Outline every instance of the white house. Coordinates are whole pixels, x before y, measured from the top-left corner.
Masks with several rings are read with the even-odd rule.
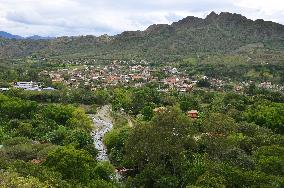
[[[31,82],[33,81],[29,82],[16,82],[15,84],[15,88],[25,89],[25,90],[34,88],[38,88],[38,84],[35,82]]]

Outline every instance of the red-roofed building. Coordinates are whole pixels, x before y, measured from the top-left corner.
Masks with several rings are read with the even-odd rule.
[[[198,117],[198,111],[196,110],[192,110],[187,112],[188,117],[192,118],[193,119],[199,118]]]

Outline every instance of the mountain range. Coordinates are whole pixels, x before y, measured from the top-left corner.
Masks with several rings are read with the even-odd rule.
[[[1,32],[1,36],[6,36],[0,39],[0,58],[22,57],[34,54],[45,56],[95,56],[99,58],[103,58],[120,59],[120,58],[164,60],[168,61],[185,58],[194,55],[222,53],[231,53],[250,46],[258,47],[277,50],[284,50],[284,26],[280,24],[269,21],[265,21],[260,19],[253,21],[239,14],[223,12],[219,14],[212,12],[205,19],[189,16],[181,20],[170,25],[164,24],[156,24],[149,26],[145,31],[126,31],[120,34],[113,36],[103,35],[99,37],[88,35],[89,36],[67,37],[61,37],[44,40],[29,40],[42,38],[37,36],[33,38],[27,39]],[[11,38],[16,39],[22,40],[11,40]]]
[[[0,31],[0,36],[1,38],[10,39],[19,39],[21,40],[25,39],[29,40],[27,39],[36,40],[41,40],[54,39],[54,37],[44,37],[36,35],[31,36],[27,37],[23,37],[18,35],[14,35],[10,33],[4,31]]]
[[[0,31],[0,37],[8,39],[23,39],[23,37],[16,35],[14,35],[4,31]]]

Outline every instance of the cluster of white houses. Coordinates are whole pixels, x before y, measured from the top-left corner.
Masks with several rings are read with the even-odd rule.
[[[22,89],[28,91],[52,91],[57,90],[51,87],[43,87],[39,84],[41,83],[31,81],[29,82],[16,82],[13,84],[13,88]],[[0,88],[0,91],[7,91],[11,88]]]
[[[32,82],[16,82],[14,85],[15,88],[23,89],[29,91],[51,91],[56,90],[55,88],[51,87],[43,87],[39,84],[41,83],[30,81]]]

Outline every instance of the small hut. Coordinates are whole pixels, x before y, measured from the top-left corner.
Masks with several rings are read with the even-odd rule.
[[[199,118],[198,117],[198,111],[196,110],[191,110],[187,112],[188,117],[192,118],[193,119]]]

